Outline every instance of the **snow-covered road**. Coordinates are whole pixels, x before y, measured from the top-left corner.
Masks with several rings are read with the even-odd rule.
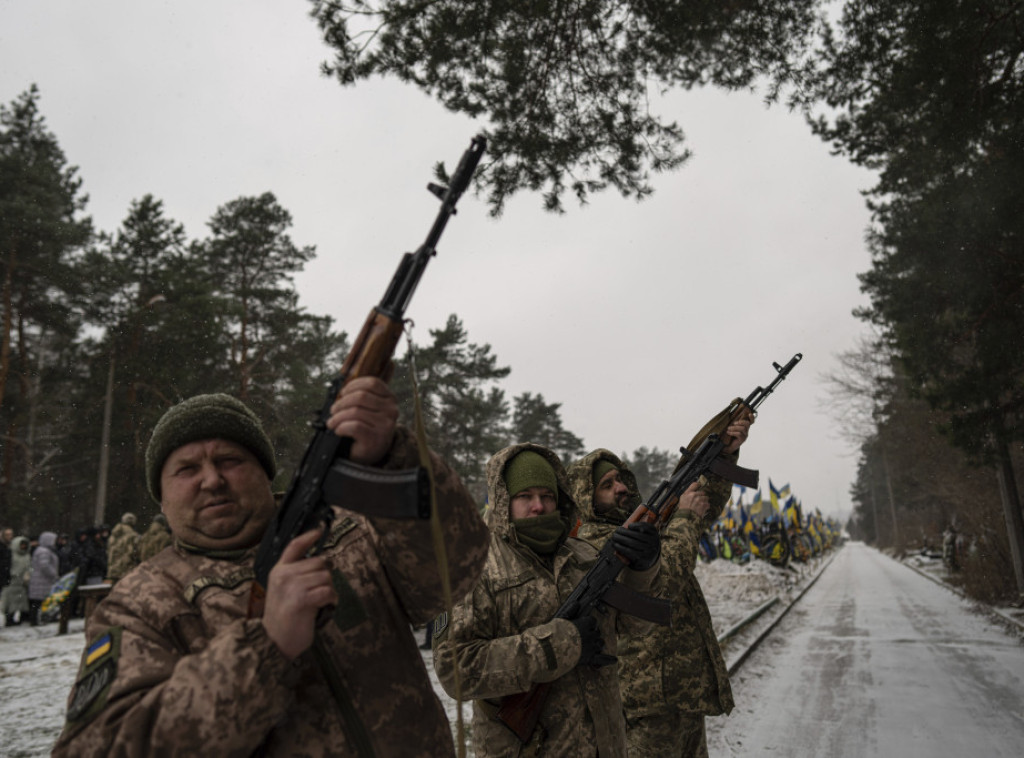
[[[712,756],[799,756],[934,758],[974,756],[1019,758],[1024,752],[1024,648],[1017,638],[970,611],[970,604],[901,564],[861,543],[848,545],[732,681],[737,707],[728,718],[709,719],[709,749]]]

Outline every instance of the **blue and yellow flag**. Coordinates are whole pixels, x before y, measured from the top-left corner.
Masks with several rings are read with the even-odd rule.
[[[779,512],[780,495],[769,477],[769,482],[770,498],[772,506],[772,511],[776,513]]]
[[[799,508],[794,497],[791,496],[786,502],[783,511],[786,527],[793,526],[799,531],[801,527],[801,522]]]

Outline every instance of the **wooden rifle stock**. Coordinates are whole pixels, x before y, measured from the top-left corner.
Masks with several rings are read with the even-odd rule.
[[[286,545],[300,534],[319,525],[323,525],[323,536],[314,551],[321,548],[328,535],[332,512],[323,497],[322,489],[325,478],[336,460],[347,458],[352,440],[339,437],[326,427],[332,405],[350,379],[373,376],[389,381],[393,371],[393,356],[403,330],[405,310],[429,261],[436,253],[436,246],[450,217],[456,213],[456,203],[467,188],[486,147],[485,138],[477,135],[463,155],[447,187],[429,184],[428,189],[441,200],[441,208],[425,240],[414,253],[405,253],[380,303],[372,309],[345,360],[339,373],[328,388],[325,400],[313,425],[314,433],[284,497],[262,539],[254,561],[255,577],[250,591],[249,618],[262,617],[269,573]]]

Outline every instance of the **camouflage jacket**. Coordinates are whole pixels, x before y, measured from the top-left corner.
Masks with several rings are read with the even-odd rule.
[[[154,521],[140,539],[138,549],[140,562],[147,560],[154,556],[165,548],[172,544],[172,537],[169,529],[159,523]]]
[[[730,483],[712,474],[706,484],[711,506],[704,519],[699,519],[690,511],[678,510],[662,534],[661,568],[652,593],[672,602],[672,626],[653,625],[646,634],[619,638],[619,666],[623,702],[628,720],[675,710],[690,714],[715,715],[731,711],[734,704],[727,671],[705,598],[694,573],[699,537],[720,515],[731,489]],[[577,535],[600,549],[620,521],[617,513],[610,519],[595,515],[593,508],[592,466],[600,459],[607,459],[620,469],[623,482],[632,490],[636,489],[635,478],[616,456],[608,450],[598,449],[571,466],[568,473],[573,496],[580,510],[582,522]],[[641,499],[638,490],[632,499],[638,504]]]
[[[66,725],[52,755],[67,756],[350,756],[358,754],[345,725],[344,712],[363,725],[378,756],[442,756],[455,754],[451,732],[442,705],[434,692],[409,624],[424,624],[444,607],[428,521],[372,519],[338,508],[325,548],[340,600],[331,617],[318,629],[316,645],[294,661],[287,660],[266,634],[261,620],[246,618],[255,548],[231,553],[196,552],[176,543],[120,580],[87,621],[85,650],[77,681],[69,697]],[[473,586],[486,558],[487,532],[471,496],[451,469],[434,455],[437,506],[445,534],[453,593],[459,598]],[[403,429],[384,464],[388,469],[418,466],[415,446]]]
[[[112,530],[108,543],[107,554],[107,579],[115,582],[123,577],[139,563],[139,535],[128,523],[118,523]]]
[[[576,521],[576,509],[568,495],[564,469],[553,452],[528,443],[507,448],[489,461],[487,469],[491,547],[484,571],[471,594],[455,607],[452,617],[435,622],[434,667],[447,694],[456,697],[455,676],[458,667],[463,698],[473,700],[472,742],[476,757],[533,755],[556,756],[597,756],[612,758],[625,756],[625,727],[615,664],[598,669],[577,666],[580,654],[580,637],[574,624],[553,617],[556,610],[593,563],[597,553],[587,542],[569,537],[558,549],[551,564],[547,564],[518,540],[509,520],[509,495],[502,475],[506,462],[523,449],[536,450],[551,461],[559,478],[559,508],[569,529]],[[527,691],[536,683],[552,683],[538,726],[529,744],[523,747],[516,736],[494,717],[503,696]],[[612,611],[600,618],[605,653],[615,654],[617,630],[646,628],[648,624]],[[644,572],[623,571],[621,581],[634,589],[647,590],[657,572],[657,565]]]

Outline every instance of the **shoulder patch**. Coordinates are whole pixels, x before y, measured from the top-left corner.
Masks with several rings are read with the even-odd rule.
[[[105,634],[88,647],[86,652],[85,667],[89,666],[101,658],[108,655],[112,652],[114,643],[114,630],[108,630]]]
[[[447,611],[442,611],[434,620],[432,626],[432,635],[434,639],[439,638],[446,630],[449,624],[449,615]]]
[[[210,587],[218,587],[230,591],[245,583],[250,583],[255,579],[255,575],[251,567],[240,569],[224,577],[208,576],[200,577],[183,590],[183,596],[188,603],[194,604],[197,596],[204,590]]]
[[[79,676],[70,695],[66,719],[69,726],[85,723],[97,715],[105,705],[107,696],[116,676],[118,659],[120,652],[122,627],[112,627],[86,647]]]
[[[331,527],[331,530],[321,550],[326,550],[335,545],[340,541],[342,537],[357,526],[356,522],[350,517],[345,517],[334,521]]]

